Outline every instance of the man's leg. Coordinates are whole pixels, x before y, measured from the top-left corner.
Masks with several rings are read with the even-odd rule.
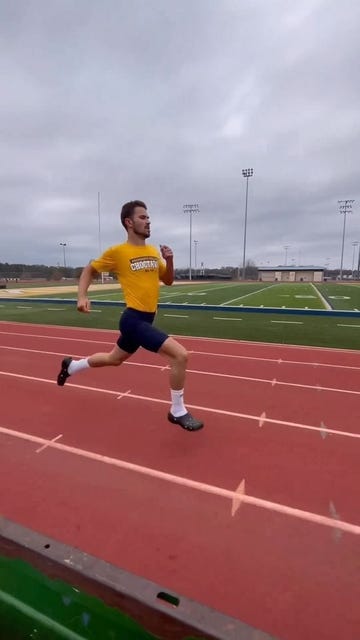
[[[172,338],[168,337],[159,349],[158,353],[167,356],[170,360],[170,384],[172,404],[168,417],[171,422],[179,425],[188,430],[194,431],[203,428],[203,423],[192,416],[187,410],[184,404],[184,389],[186,373],[186,369],[188,360],[188,354],[186,350],[182,345]]]
[[[60,387],[64,385],[68,377],[85,369],[90,367],[119,366],[132,355],[115,345],[111,352],[105,353],[96,353],[86,358],[83,358],[79,360],[75,360],[69,357],[63,359],[60,371],[57,378],[57,383]]]

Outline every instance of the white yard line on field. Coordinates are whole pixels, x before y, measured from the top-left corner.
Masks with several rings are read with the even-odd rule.
[[[324,297],[313,283],[310,283],[312,287],[321,301],[327,310],[332,310],[332,308],[330,304],[328,303]]]
[[[219,306],[224,306],[236,301],[250,296],[255,295],[265,290],[266,289],[267,290],[277,285],[274,284],[274,285],[267,286],[260,289],[231,300],[226,301],[220,304]]]

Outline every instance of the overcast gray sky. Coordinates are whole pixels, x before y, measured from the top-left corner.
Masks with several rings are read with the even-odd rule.
[[[197,263],[212,267],[242,264],[246,181],[242,176],[243,168],[255,169],[249,184],[246,256],[259,264],[284,264],[287,245],[287,263],[340,266],[343,216],[338,213],[338,200],[355,199],[352,214],[347,216],[344,266],[352,267],[353,242],[360,241],[360,80],[360,3],[353,0],[127,0],[0,0],[0,129],[1,151],[0,176],[0,262],[63,264],[62,242],[66,243],[67,264],[81,266],[97,255],[100,249],[125,240],[119,221],[119,210],[125,201],[138,198],[147,202],[152,221],[151,243],[172,245],[178,268],[189,265],[189,216],[183,213],[183,204],[199,203],[200,213],[193,217],[193,240],[197,240]],[[101,195],[99,238],[98,191]]]

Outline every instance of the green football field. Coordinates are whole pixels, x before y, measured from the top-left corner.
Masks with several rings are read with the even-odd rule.
[[[307,284],[224,283],[207,283],[181,284],[170,287],[161,287],[160,303],[167,303],[167,307],[160,307],[156,319],[157,324],[172,334],[223,338],[358,349],[360,342],[360,317],[356,312],[360,307],[360,285],[326,284],[317,285]],[[46,298],[50,301],[38,302],[35,298],[25,300],[20,298],[15,302],[8,302],[0,298],[0,320],[116,329],[123,306],[115,304],[123,300],[121,290],[114,285],[114,288],[91,291],[90,296],[94,303],[90,314],[79,314],[76,309],[76,287],[72,292],[47,295],[45,287],[38,299]],[[311,311],[332,309],[353,311],[353,315],[335,316],[329,310],[325,316],[311,315]],[[95,302],[108,301],[114,303],[107,306],[98,306]],[[245,311],[242,307],[253,307],[255,311]],[[199,305],[195,311],[190,305]],[[275,312],[266,311],[270,306]],[[229,311],[229,306],[237,309]],[[216,307],[209,310],[208,305]],[[286,309],[293,311],[286,314]]]
[[[360,310],[360,284],[349,284],[323,283],[314,285],[310,283],[250,283],[235,283],[205,283],[181,284],[170,287],[160,287],[160,302],[174,304],[194,304],[203,306],[207,305],[264,307],[310,309],[324,309],[331,308],[339,310]],[[115,284],[113,289],[92,291],[89,296],[92,300],[124,301],[122,290]],[[67,298],[71,299],[76,296],[76,292],[64,293],[54,293],[48,295],[44,286],[44,292],[40,297]]]

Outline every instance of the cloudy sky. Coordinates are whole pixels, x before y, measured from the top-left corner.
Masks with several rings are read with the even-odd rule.
[[[242,265],[246,183],[241,170],[252,167],[255,173],[249,181],[246,257],[260,264],[291,264],[340,265],[343,217],[337,200],[354,199],[353,212],[347,216],[344,265],[351,268],[354,254],[353,242],[360,241],[360,79],[360,3],[347,0],[130,0],[2,0],[0,7],[0,216],[0,262],[21,262],[53,265],[64,262],[61,242],[66,243],[66,261],[72,266],[84,265],[103,248],[125,240],[119,221],[119,210],[125,201],[138,198],[147,202],[152,221],[152,243],[172,245],[178,268],[189,265],[189,216],[183,212],[183,204],[199,203],[199,213],[193,216],[193,240],[197,240],[197,263],[207,266]]]

